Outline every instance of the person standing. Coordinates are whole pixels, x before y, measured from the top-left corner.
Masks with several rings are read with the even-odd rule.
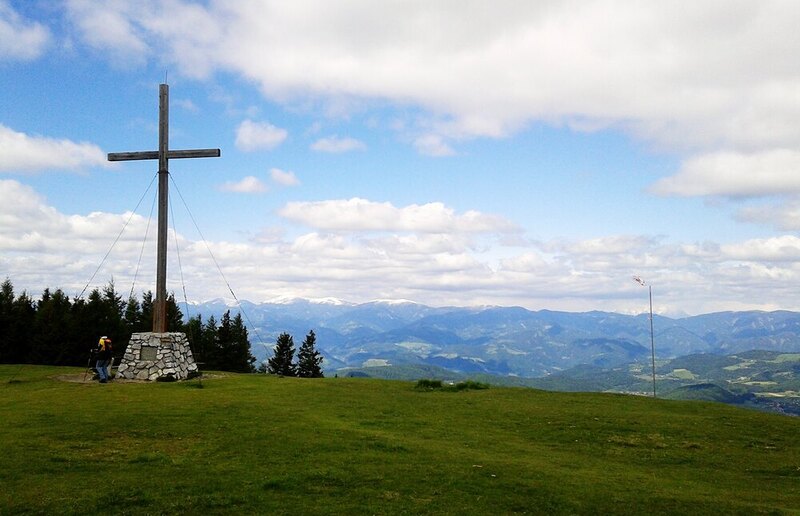
[[[106,336],[102,336],[99,340],[96,350],[97,361],[96,364],[96,369],[98,373],[100,383],[107,383],[110,377],[109,367],[112,356],[112,346],[111,339]]]

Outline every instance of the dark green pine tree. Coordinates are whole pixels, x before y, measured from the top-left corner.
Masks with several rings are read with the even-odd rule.
[[[10,349],[11,350],[9,363],[32,363],[31,350],[31,331],[35,324],[36,308],[35,302],[29,296],[25,290],[13,301],[11,316],[12,323],[9,338],[11,344]]]
[[[200,347],[203,351],[202,360],[205,366],[204,368],[210,370],[219,370],[221,363],[218,329],[216,318],[211,315],[202,327],[202,331],[200,335]]]
[[[24,291],[21,295],[16,296],[11,281],[7,278],[0,288],[0,363],[23,363],[29,361],[30,335],[34,322],[36,310],[33,302]]]
[[[141,305],[141,325],[138,331],[143,332],[148,332],[152,331],[153,319],[153,311],[154,299],[152,291],[149,290],[143,293]]]
[[[255,372],[254,364],[256,359],[252,354],[249,340],[247,327],[244,324],[241,314],[236,314],[232,321],[231,330],[231,347],[233,351],[235,371],[242,372]]]
[[[174,293],[170,293],[167,298],[166,307],[167,314],[166,315],[168,327],[168,331],[173,332],[183,332],[184,330],[183,314],[175,298]]]
[[[14,325],[13,310],[15,297],[12,282],[7,277],[0,287],[0,363],[12,363],[16,350],[16,344],[14,336],[12,332]]]
[[[32,362],[39,364],[70,365],[79,365],[83,356],[82,349],[74,350],[70,348],[69,341],[63,338],[70,321],[71,304],[68,297],[59,289],[52,293],[46,287],[37,306],[34,326],[32,330],[30,356]],[[77,351],[77,356],[72,352]]]
[[[125,310],[123,316],[123,323],[126,335],[139,332],[146,331],[142,319],[141,304],[132,294],[126,303]]]
[[[205,342],[203,338],[203,322],[200,314],[189,318],[189,319],[185,327],[185,332],[189,341],[194,360],[197,362],[198,366],[204,366],[206,363],[206,354],[204,346]]]
[[[295,350],[292,336],[287,333],[282,333],[277,339],[273,357],[268,360],[267,372],[284,376],[296,376],[296,367],[293,361]]]
[[[219,369],[229,371],[250,373],[248,372],[253,372],[253,363],[255,359],[250,352],[250,346],[247,334],[247,330],[243,323],[241,315],[239,314],[232,318],[228,309],[223,315],[220,322],[218,330],[218,336],[220,351],[220,364]]]
[[[320,366],[323,360],[323,356],[315,349],[316,339],[315,332],[311,330],[303,342],[298,354],[297,376],[305,378],[322,378],[324,375]]]

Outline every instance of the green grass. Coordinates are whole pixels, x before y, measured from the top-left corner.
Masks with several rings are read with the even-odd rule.
[[[772,362],[776,363],[793,362],[800,360],[800,354],[796,353],[789,353],[787,354],[781,354],[776,357]]]
[[[511,514],[515,513],[600,514],[720,514],[797,513],[800,506],[800,419],[739,409],[714,403],[668,401],[621,395],[553,392],[505,388],[420,391],[410,382],[336,378],[314,380],[233,374],[197,382],[126,384],[69,383],[55,379],[55,375],[84,373],[79,369],[0,365],[0,514],[253,514]]]
[[[696,380],[697,376],[687,369],[676,369],[671,372],[673,377],[684,380]]]

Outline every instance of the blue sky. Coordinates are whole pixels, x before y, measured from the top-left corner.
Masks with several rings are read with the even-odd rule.
[[[576,311],[601,310],[637,313],[646,309],[647,292],[630,278],[638,274],[654,287],[654,310],[669,315],[745,309],[799,309],[800,229],[800,69],[795,54],[800,45],[800,7],[793,1],[673,2],[341,2],[0,0],[0,274],[35,296],[48,286],[72,294],[113,280],[121,291],[153,289],[154,225],[147,227],[155,191],[147,188],[156,172],[155,162],[107,163],[106,153],[157,149],[158,83],[170,84],[170,149],[221,147],[222,158],[171,161],[173,214],[168,288],[195,301],[231,296],[209,254],[213,255],[239,299],[336,298],[354,302],[406,299],[432,305],[508,305]],[[125,231],[91,282],[92,276],[124,225]]]

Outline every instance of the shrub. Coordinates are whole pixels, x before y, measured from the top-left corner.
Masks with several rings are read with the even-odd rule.
[[[489,388],[489,384],[469,380],[455,384],[451,383],[445,386],[443,386],[442,380],[419,379],[416,384],[416,389],[429,391],[436,390],[442,390],[450,392],[456,392],[466,390],[481,390]]]
[[[415,388],[419,390],[433,390],[442,388],[442,380],[437,380],[421,379],[417,381]]]
[[[466,380],[468,381],[458,383],[453,386],[455,390],[459,391],[466,390],[483,390],[489,388],[489,384],[470,380]]]

